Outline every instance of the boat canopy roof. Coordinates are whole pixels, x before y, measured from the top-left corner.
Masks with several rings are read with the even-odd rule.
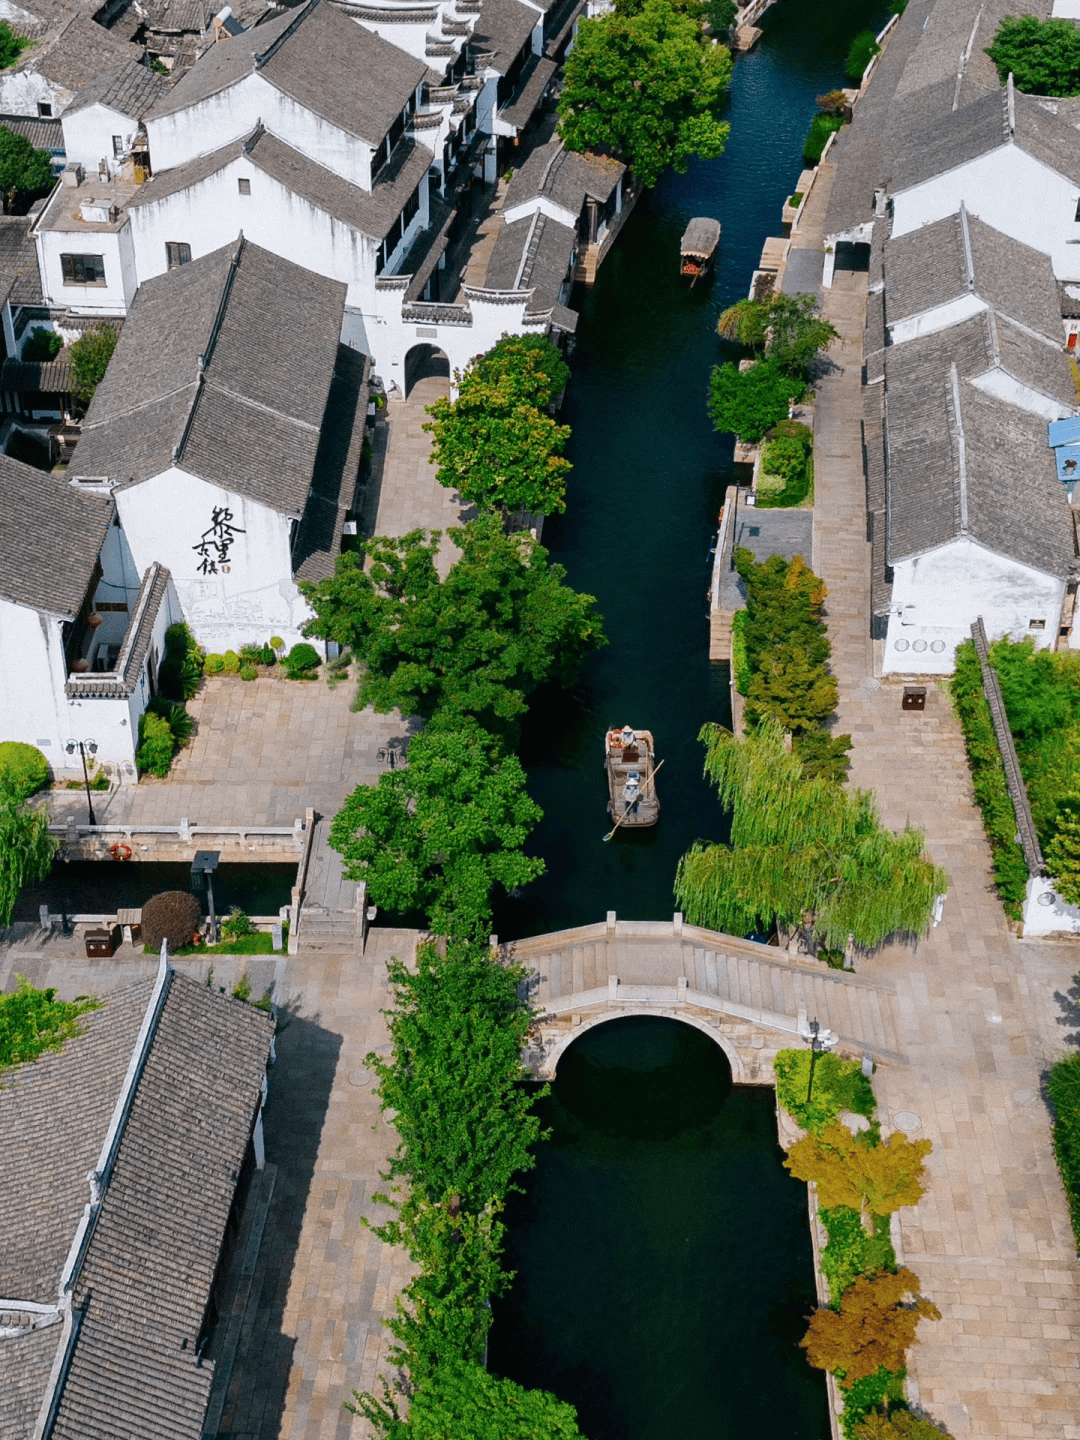
[[[721,235],[721,225],[717,220],[705,217],[695,217],[689,222],[681,243],[681,253],[696,255],[707,258],[715,249]]]

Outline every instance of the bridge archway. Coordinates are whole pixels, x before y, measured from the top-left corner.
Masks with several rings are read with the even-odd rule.
[[[731,1071],[732,1083],[736,1085],[746,1083],[746,1078],[743,1060],[734,1044],[717,1027],[706,1020],[679,1010],[644,1004],[640,1005],[626,1004],[582,1019],[581,1023],[545,1043],[543,1055],[535,1069],[537,1079],[554,1080],[559,1061],[569,1048],[588,1031],[606,1023],[636,1016],[669,1019],[698,1030],[708,1036],[724,1053]]]
[[[431,343],[421,343],[410,348],[405,356],[404,367],[405,399],[408,399],[417,383],[425,379],[444,379],[449,387],[451,372],[449,358],[443,350]]]

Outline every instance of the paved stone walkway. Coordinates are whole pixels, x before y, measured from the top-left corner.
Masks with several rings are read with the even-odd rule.
[[[859,430],[861,339],[866,276],[844,275],[825,297],[825,311],[843,336],[830,353],[838,368],[817,386],[814,566],[828,583],[828,620],[841,696],[836,729],[853,735],[851,782],[876,789],[886,823],[922,827],[930,850],[951,877],[943,922],[916,946],[889,945],[859,967],[866,976],[895,983],[909,1067],[882,1067],[874,1080],[883,1114],[891,1121],[906,1111],[920,1117],[918,1136],[933,1140],[930,1191],[918,1207],[900,1211],[903,1256],[943,1314],[941,1322],[921,1325],[921,1342],[912,1353],[909,1391],[954,1437],[1080,1438],[1080,1266],[1052,1150],[1049,1115],[1041,1093],[1045,1071],[1070,1040],[1065,1025],[1075,1024],[1060,1002],[1080,964],[1080,948],[1020,941],[1011,934],[990,883],[989,852],[972,796],[962,738],[944,690],[930,682],[925,712],[901,712],[901,687],[876,681],[869,632],[869,568]]]
[[[389,438],[373,533],[377,535],[400,536],[418,528],[446,530],[449,526],[458,526],[474,512],[468,507],[464,507],[454,493],[439,485],[430,461],[431,439],[421,428],[427,419],[426,409],[439,395],[449,395],[449,381],[428,376],[416,382],[407,400],[392,399],[388,402]],[[439,572],[444,575],[461,553],[456,546],[445,540],[438,559]]]
[[[389,715],[350,711],[356,684],[350,675],[332,689],[323,681],[293,682],[277,676],[245,682],[235,677],[210,677],[188,707],[198,729],[190,748],[179,754],[166,780],[147,779],[93,798],[98,824],[176,825],[183,816],[196,824],[291,826],[309,806],[331,817],[357,783],[374,783],[387,765],[377,754],[393,739],[408,736],[409,727],[396,712]],[[58,790],[48,796],[54,819],[60,824],[70,813],[84,823],[87,803],[82,791]]]

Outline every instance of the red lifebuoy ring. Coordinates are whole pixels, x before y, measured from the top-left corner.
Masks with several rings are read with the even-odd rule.
[[[121,842],[116,842],[110,848],[110,854],[114,860],[120,860],[129,861],[132,857],[132,848],[126,844]]]

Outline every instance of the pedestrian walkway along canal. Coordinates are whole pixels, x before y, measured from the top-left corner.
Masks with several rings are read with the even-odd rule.
[[[595,922],[614,909],[621,919],[670,919],[676,860],[696,837],[723,837],[723,814],[703,779],[698,730],[706,720],[728,720],[727,670],[708,663],[709,551],[732,466],[732,438],[715,436],[704,405],[709,371],[723,356],[714,328],[720,310],[746,294],[766,235],[779,233],[781,205],[796,183],[817,95],[844,83],[844,58],[856,32],[885,23],[885,7],[857,0],[826,8],[804,0],[783,0],[764,16],[762,42],[735,62],[727,153],[680,176],[669,174],[642,200],[603,265],[584,306],[564,419],[573,426],[567,513],[546,523],[544,540],[576,589],[596,594],[611,644],[588,663],[576,695],[538,696],[520,752],[546,818],[532,839],[548,874],[504,907],[495,924],[502,940]],[[733,1088],[724,1055],[706,1036],[671,1021],[638,1017],[599,1026],[566,1051],[543,1118],[554,1130],[509,1212],[508,1267],[518,1272],[510,1294],[496,1305],[490,1352],[491,1368],[574,1402],[589,1440],[718,1440],[755,1433],[787,1440],[822,1440],[829,1432],[824,1382],[797,1347],[815,1298],[805,1192],[781,1167],[771,1089]],[[604,728],[625,723],[653,730],[664,766],[659,826],[600,843],[608,827],[603,756]],[[678,275],[679,239],[691,215],[714,215],[724,226],[715,277],[690,290]]]

